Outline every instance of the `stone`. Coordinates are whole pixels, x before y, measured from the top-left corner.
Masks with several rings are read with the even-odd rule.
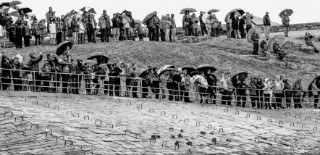
[[[274,59],[269,59],[267,62],[270,64],[273,64],[277,61]]]
[[[287,64],[287,68],[295,70],[299,68],[298,67],[296,63],[292,62],[288,62]]]
[[[290,53],[292,53],[295,49],[295,43],[291,41],[287,41],[282,45],[282,49],[287,52]]]
[[[305,44],[301,46],[300,51],[301,51],[308,54],[316,54],[314,52],[314,48],[310,46],[308,46]]]

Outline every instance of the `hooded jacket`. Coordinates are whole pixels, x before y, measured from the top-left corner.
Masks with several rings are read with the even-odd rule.
[[[269,15],[265,15],[263,18],[263,22],[264,26],[271,26],[271,23]]]
[[[30,56],[30,61],[29,59],[28,65],[31,71],[39,71],[39,62],[42,60],[43,56],[41,55],[37,57],[34,57],[33,54],[28,55]]]

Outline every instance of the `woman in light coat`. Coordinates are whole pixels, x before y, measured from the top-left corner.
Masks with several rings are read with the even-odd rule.
[[[271,105],[274,106],[272,107],[279,109],[280,109],[282,104],[282,100],[284,96],[283,89],[284,91],[284,84],[279,75],[277,75],[273,85],[274,87],[274,94],[276,99],[276,103]]]
[[[123,37],[127,40],[131,39],[129,37],[130,22],[130,19],[127,17],[125,13],[122,13],[122,21],[123,25],[124,33]]]
[[[273,91],[272,93],[272,85],[271,81],[267,78],[266,77],[264,84],[264,89],[263,87],[264,93],[264,97],[265,105],[266,109],[273,109],[273,107],[271,107],[272,95]]]

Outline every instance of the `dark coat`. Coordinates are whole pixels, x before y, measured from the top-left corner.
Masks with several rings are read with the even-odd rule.
[[[112,21],[112,27],[115,28],[120,28],[120,25],[121,21],[117,16],[116,18],[112,18],[111,23]]]
[[[232,29],[235,30],[239,30],[239,18],[232,18]]]
[[[38,57],[30,57],[30,59],[28,63],[28,65],[31,71],[39,71],[39,63],[42,59],[44,57],[41,55]]]
[[[271,26],[271,23],[269,15],[265,15],[263,18],[263,22],[264,26]]]

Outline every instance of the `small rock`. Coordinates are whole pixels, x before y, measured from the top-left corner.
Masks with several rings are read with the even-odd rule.
[[[170,138],[175,139],[175,136],[173,135],[170,136],[172,137]]]
[[[178,138],[183,138],[183,136],[180,132],[178,135]]]
[[[277,61],[274,59],[269,59],[267,62],[270,64],[273,64]]]
[[[202,135],[206,135],[206,132],[202,131],[199,133]]]

